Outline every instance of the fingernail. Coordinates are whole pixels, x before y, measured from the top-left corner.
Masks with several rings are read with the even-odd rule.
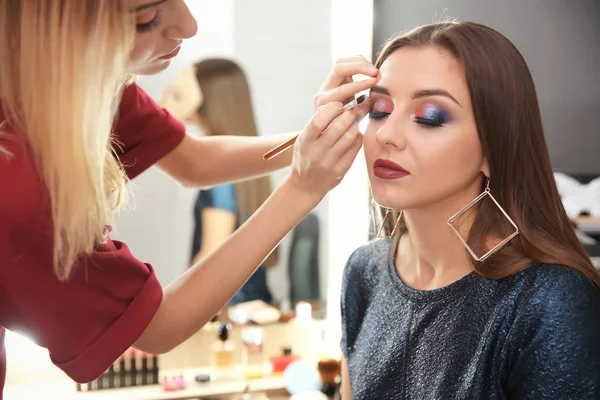
[[[370,72],[375,73],[379,72],[378,71],[378,70],[375,66],[371,65],[369,68]]]

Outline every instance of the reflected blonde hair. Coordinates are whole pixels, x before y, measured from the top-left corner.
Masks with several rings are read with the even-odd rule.
[[[128,11],[128,0],[0,0],[0,89],[0,97],[8,123],[16,135],[23,137],[48,192],[54,232],[54,247],[53,264],[56,275],[63,281],[69,277],[78,257],[92,252],[95,245],[106,238],[105,226],[123,200],[126,178],[123,170],[113,153],[111,143],[111,131],[122,88],[125,83],[124,73],[128,57],[132,49],[135,30],[134,16]]]

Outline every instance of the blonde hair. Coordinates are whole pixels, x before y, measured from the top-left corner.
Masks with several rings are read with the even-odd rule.
[[[197,80],[203,94],[204,100],[197,113],[208,135],[224,135],[257,136],[258,132],[253,109],[251,94],[247,78],[242,68],[232,60],[221,58],[212,58],[201,61],[194,66]],[[249,218],[271,194],[272,188],[269,176],[265,176],[255,179],[236,183],[235,187],[238,206],[238,218],[240,224]],[[277,264],[279,253],[277,247],[263,262],[264,267],[271,267]]]
[[[112,151],[111,132],[122,88],[125,82],[124,70],[133,44],[136,23],[128,8],[128,0],[0,0],[0,96],[8,123],[17,135],[22,135],[28,146],[40,176],[48,191],[54,234],[53,267],[59,279],[64,280],[69,277],[78,257],[92,252],[95,245],[106,239],[105,227],[123,200],[126,178],[123,170]]]

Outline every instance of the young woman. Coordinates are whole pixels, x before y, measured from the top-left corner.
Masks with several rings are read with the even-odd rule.
[[[184,126],[159,107],[135,83],[125,86],[131,74],[161,72],[177,52],[182,40],[196,33],[196,25],[183,0],[102,0],[95,1],[45,0],[0,0],[0,151],[0,394],[5,375],[4,328],[23,332],[48,349],[54,363],[79,383],[95,379],[131,345],[150,353],[162,353],[174,347],[198,330],[230,299],[290,229],[337,184],[349,168],[363,141],[354,119],[365,114],[368,106],[340,114],[341,102],[327,103],[315,114],[295,144],[291,172],[258,211],[219,248],[162,291],[151,267],[135,258],[124,243],[111,240],[107,223],[124,196],[126,181],[155,164],[185,185],[206,186],[263,174],[291,163],[291,154],[267,164],[260,155],[286,138],[208,138],[198,141],[185,135]],[[322,99],[341,100],[375,82],[341,84],[354,73],[378,74],[376,69],[364,60],[353,60],[331,74],[320,95]]]
[[[392,239],[379,239],[357,250],[349,260],[344,273],[342,297],[344,399],[443,399],[492,399],[511,398],[596,399],[600,397],[600,277],[579,242],[562,207],[553,176],[532,77],[521,54],[502,34],[477,23],[441,23],[423,26],[387,41],[376,62],[382,77],[371,90],[372,107],[363,142],[374,200],[388,211],[385,229]]]
[[[247,136],[257,136],[258,132],[253,109],[250,88],[245,74],[241,67],[232,60],[220,58],[211,58],[202,61],[189,68],[182,70],[177,81],[173,86],[166,89],[164,105],[174,115],[180,119],[199,125],[206,136],[238,135]],[[256,179],[220,185],[199,191],[194,208],[194,230],[192,244],[192,264],[199,262],[225,241],[237,228],[253,214],[272,192],[270,177],[264,176]],[[278,261],[277,247],[228,303],[233,304],[254,300],[262,300],[269,303],[273,300],[267,284],[266,268],[276,265]],[[182,95],[175,101],[169,93],[178,89]]]

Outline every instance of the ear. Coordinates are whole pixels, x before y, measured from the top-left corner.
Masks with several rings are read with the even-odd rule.
[[[484,159],[481,167],[481,171],[486,177],[490,177],[490,173],[489,164],[487,158],[484,157]]]

